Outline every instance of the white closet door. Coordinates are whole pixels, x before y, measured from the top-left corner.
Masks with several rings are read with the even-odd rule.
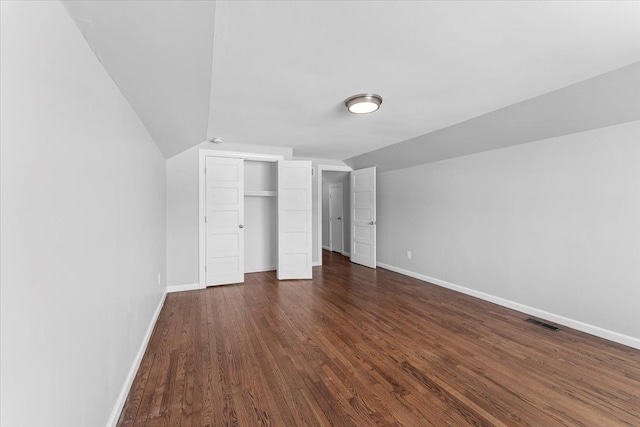
[[[229,158],[207,157],[205,172],[206,194],[206,214],[205,218],[206,238],[206,286],[218,285],[244,282],[244,163],[242,159]]]
[[[376,167],[365,168],[367,169],[356,170],[351,173],[351,192],[352,214],[351,219],[352,223],[351,232],[352,249],[351,252],[351,261],[371,268],[376,268]]]
[[[312,195],[311,174],[312,167],[310,161],[278,161],[278,261],[277,276],[279,280],[288,279],[310,279],[312,275]]]

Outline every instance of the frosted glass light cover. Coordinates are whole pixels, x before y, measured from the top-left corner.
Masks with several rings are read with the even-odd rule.
[[[345,105],[350,112],[356,114],[364,114],[373,112],[379,109],[382,102],[382,98],[378,95],[372,94],[359,94],[361,95],[356,95],[349,98],[345,101]]]
[[[350,112],[358,114],[369,113],[377,110],[379,107],[378,105],[372,102],[362,102],[360,103],[356,103],[350,106],[349,109]]]

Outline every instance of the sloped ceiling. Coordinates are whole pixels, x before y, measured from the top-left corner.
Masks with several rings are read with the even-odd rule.
[[[403,168],[539,140],[640,120],[640,62],[630,65],[519,103],[511,105],[439,130],[353,157],[343,161],[354,169],[376,166],[379,172]]]
[[[64,1],[64,5],[105,68],[142,121],[165,157],[169,157],[185,150],[203,141],[206,137],[208,119],[215,10],[215,3],[208,1]]]
[[[230,142],[293,147],[295,156],[346,159],[442,129],[607,72],[640,61],[640,2],[448,2],[356,1],[326,2],[302,1],[212,2],[201,1],[75,2],[64,3],[104,65],[136,111],[167,158],[210,137],[221,137]],[[374,114],[359,116],[349,114],[343,107],[344,98],[360,92],[376,92],[384,97],[382,108]]]

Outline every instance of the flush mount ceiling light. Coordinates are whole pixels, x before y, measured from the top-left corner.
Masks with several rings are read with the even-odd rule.
[[[345,105],[348,110],[352,113],[357,114],[364,114],[374,112],[378,110],[382,102],[382,98],[380,95],[369,93],[365,93],[352,96],[345,100]]]

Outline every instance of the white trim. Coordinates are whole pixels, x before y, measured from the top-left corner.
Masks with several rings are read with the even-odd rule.
[[[352,172],[352,168],[347,166],[331,165],[318,165],[317,184],[317,224],[318,222],[317,231],[317,244],[318,256],[319,260],[313,265],[322,265],[322,173],[325,171]]]
[[[115,427],[119,419],[134,380],[146,350],[157,321],[165,301],[167,293],[165,290],[152,317],[140,347],[127,376],[106,425],[108,427]]]
[[[518,311],[556,323],[602,338],[631,347],[636,349],[640,349],[640,339],[609,330],[593,325],[552,313],[533,307],[458,285],[445,281],[379,262],[376,262],[378,266],[394,272],[446,288],[481,299],[505,307]]]
[[[194,283],[196,284],[191,284],[175,285],[167,286],[166,292],[169,293],[188,291],[195,290],[203,289],[203,287],[198,283]]]
[[[227,151],[207,149],[199,149],[200,156],[204,152],[206,156],[210,156],[230,158],[240,158],[244,160],[259,161],[276,162],[279,160],[284,160],[284,155],[276,154],[266,154],[246,152],[241,152]]]
[[[269,154],[251,153],[237,152],[206,149],[199,149],[199,164],[198,168],[199,182],[199,277],[199,283],[201,288],[205,288],[206,276],[205,272],[206,258],[206,246],[205,225],[204,221],[205,213],[205,175],[206,157],[210,156],[221,157],[240,158],[246,160],[276,162],[280,160],[284,160],[284,155]]]
[[[312,262],[312,267],[322,266],[321,265],[323,264],[320,262]]]
[[[322,249],[325,250],[331,251],[331,248],[329,246],[323,245],[322,244]]]
[[[350,252],[343,251],[342,254],[344,256],[350,257],[351,253],[350,255]]]

